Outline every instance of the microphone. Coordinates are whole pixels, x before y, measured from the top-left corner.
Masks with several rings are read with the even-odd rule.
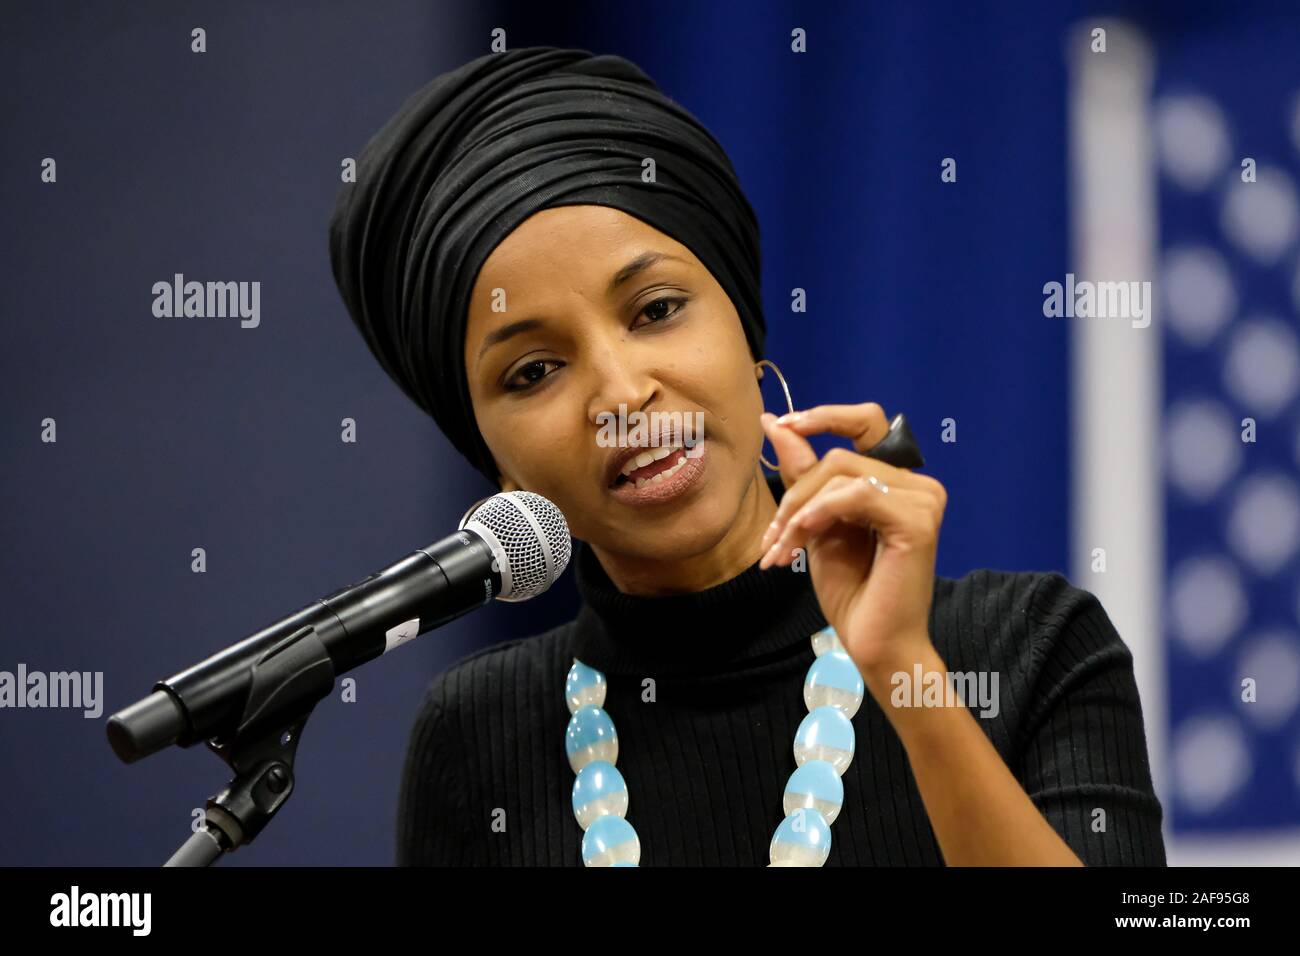
[[[295,693],[320,699],[342,674],[496,598],[508,602],[524,601],[545,591],[566,569],[573,546],[565,517],[551,501],[536,493],[516,491],[494,495],[473,507],[463,516],[457,532],[297,611],[191,667],[155,684],[152,694],[109,717],[107,732],[112,749],[123,762],[131,763],[171,745],[187,746],[236,733],[242,726],[273,715]],[[256,681],[258,668],[277,669],[278,687]],[[317,643],[300,652],[313,633]]]

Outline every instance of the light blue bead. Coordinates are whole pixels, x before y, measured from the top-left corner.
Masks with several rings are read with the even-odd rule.
[[[565,688],[566,701],[571,714],[585,706],[603,707],[605,701],[607,682],[604,674],[600,671],[590,667],[575,658],[573,663],[566,677]]]
[[[831,841],[830,825],[816,809],[799,809],[788,815],[776,829],[769,851],[770,866],[801,866],[818,867],[824,865],[829,853]]]
[[[816,809],[830,824],[837,818],[843,803],[844,787],[839,775],[828,761],[812,759],[795,770],[787,782],[783,799],[783,810],[787,816],[800,808]]]
[[[835,706],[851,718],[856,714],[864,698],[865,688],[863,679],[855,664],[846,652],[839,650],[831,650],[818,657],[809,668],[804,685],[804,701],[810,712],[820,706]]]
[[[596,760],[587,764],[576,774],[572,794],[572,805],[578,823],[585,831],[598,817],[611,814],[625,818],[629,803],[629,795],[625,780],[613,764],[603,760]]]
[[[584,865],[589,867],[610,866],[620,863],[639,865],[640,853],[640,844],[638,835],[630,823],[618,816],[606,815],[595,820],[584,834],[581,851]]]
[[[571,718],[566,731],[565,748],[572,769],[577,773],[585,766],[595,760],[605,760],[612,764],[617,763],[618,747],[617,734],[612,720],[602,708],[587,705],[575,712]]]
[[[855,743],[855,735],[851,721],[840,709],[830,706],[822,706],[814,709],[803,719],[796,733],[794,751],[796,763],[801,766],[812,760],[824,760],[829,762],[841,776],[852,761]]]

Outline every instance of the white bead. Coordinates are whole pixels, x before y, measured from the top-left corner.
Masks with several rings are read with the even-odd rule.
[[[856,714],[865,697],[865,685],[860,673],[851,658],[843,650],[830,650],[817,658],[809,668],[804,685],[804,700],[809,712],[821,706],[834,706],[851,718]]]
[[[629,795],[624,778],[612,764],[605,761],[593,761],[582,768],[575,778],[572,794],[572,806],[579,825],[585,830],[598,818],[605,815],[626,816],[629,804]]]
[[[854,754],[855,734],[849,718],[839,709],[829,706],[821,706],[810,712],[799,725],[794,744],[794,756],[799,767],[812,760],[825,760],[835,768],[836,772],[842,775],[850,764]]]
[[[823,866],[829,853],[831,838],[830,826],[817,810],[809,809],[799,809],[787,816],[777,828],[769,849],[771,865],[818,867]]]
[[[618,738],[612,721],[607,713],[601,708],[590,706],[579,709],[572,717],[566,732],[565,749],[571,766],[575,774],[592,761],[603,760],[616,765],[618,754]]]
[[[839,639],[838,634],[832,626],[828,626],[814,633],[811,638],[811,642],[815,655],[819,657],[831,650],[844,650],[843,646]]]
[[[575,659],[566,677],[565,690],[566,703],[572,715],[585,706],[604,707],[607,685],[606,679],[603,673]]]
[[[585,867],[628,865],[638,865],[641,853],[639,838],[633,826],[620,816],[605,815],[595,820],[587,830],[582,841],[582,855]]]

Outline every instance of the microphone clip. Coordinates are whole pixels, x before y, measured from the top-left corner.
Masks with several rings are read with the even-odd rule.
[[[203,826],[167,861],[166,866],[208,866],[218,857],[252,841],[266,826],[294,791],[293,765],[300,736],[316,704],[331,691],[335,678],[334,662],[313,627],[309,625],[295,631],[265,653],[252,667],[249,690],[236,732],[228,738],[207,740],[205,745],[237,772],[226,788],[206,801]]]

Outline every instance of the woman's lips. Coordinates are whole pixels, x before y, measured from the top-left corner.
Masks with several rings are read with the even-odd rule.
[[[695,445],[691,455],[687,456],[685,449],[677,449],[665,457],[636,470],[610,488],[610,493],[625,503],[636,505],[661,503],[677,497],[683,493],[700,479],[705,467],[706,443],[702,440]],[[641,479],[640,487],[636,479]]]

